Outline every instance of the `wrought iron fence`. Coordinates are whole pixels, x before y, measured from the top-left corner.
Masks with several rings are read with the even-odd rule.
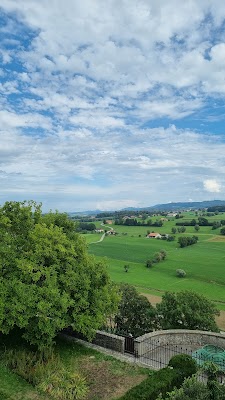
[[[183,345],[179,345],[167,343],[163,343],[159,340],[148,340],[140,342],[136,341],[135,346],[135,351],[134,355],[137,361],[151,368],[156,369],[160,369],[166,367],[173,356],[180,354],[186,354],[192,356],[196,361],[198,366],[202,366],[205,361],[201,356],[196,355],[195,351],[200,348],[199,344]],[[221,371],[219,374],[218,379],[220,383],[225,383],[225,361],[222,361],[218,366]],[[199,375],[199,379],[204,381],[206,378],[206,374],[200,369]]]
[[[121,335],[121,339],[124,338],[124,349],[125,353],[129,353],[129,355],[134,357],[134,361],[140,363],[144,366],[157,370],[166,367],[173,356],[180,354],[186,354],[192,356],[196,361],[199,366],[203,365],[206,360],[202,358],[201,353],[195,352],[202,347],[199,343],[194,343],[186,345],[180,345],[168,343],[163,343],[162,340],[146,338],[146,340],[140,341],[129,336]],[[218,382],[225,384],[225,360],[220,360],[220,364],[218,366],[221,371],[218,377]],[[105,348],[112,348],[112,343],[109,343],[109,339],[103,335],[98,338],[98,345]],[[66,330],[67,335],[73,336],[85,340],[84,336],[71,330]],[[207,376],[200,367],[198,376],[201,381],[207,381]],[[113,345],[115,351],[120,351],[117,345]]]

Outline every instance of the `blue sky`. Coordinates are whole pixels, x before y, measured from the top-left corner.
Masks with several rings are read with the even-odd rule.
[[[0,9],[0,171],[0,205],[7,200],[32,199],[43,202],[43,210],[56,209],[63,211],[72,211],[94,209],[118,209],[128,206],[140,207],[173,201],[198,201],[212,199],[225,199],[225,7],[221,0],[191,0],[183,2],[179,0],[58,0],[1,0]]]

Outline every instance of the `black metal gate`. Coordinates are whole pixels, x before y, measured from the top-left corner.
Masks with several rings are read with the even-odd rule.
[[[134,354],[134,338],[132,337],[127,336],[126,338],[125,336],[125,350],[124,348],[125,353]]]

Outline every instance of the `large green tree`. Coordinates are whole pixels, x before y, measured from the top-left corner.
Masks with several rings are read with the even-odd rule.
[[[110,282],[105,265],[87,254],[86,245],[81,236],[75,233],[74,224],[65,214],[53,213],[42,216],[41,211],[41,206],[33,202],[7,202],[0,209],[0,331],[7,334],[15,327],[20,328],[23,332],[24,337],[31,343],[41,348],[51,345],[56,334],[64,328],[71,327],[91,338],[95,330],[103,324],[108,315],[116,311],[117,297],[116,291]]]
[[[163,295],[161,303],[157,304],[156,308],[158,313],[159,323],[162,329],[189,329],[198,330],[219,331],[215,321],[215,316],[220,314],[213,303],[205,297],[192,291],[182,291],[177,293],[167,292]]]
[[[120,300],[118,312],[115,317],[115,326],[118,333],[126,335],[130,334],[135,337],[142,335],[151,331],[156,327],[156,312],[155,308],[151,305],[146,297],[139,294],[135,288],[131,285],[127,284],[121,284],[120,288],[120,292],[121,298]]]

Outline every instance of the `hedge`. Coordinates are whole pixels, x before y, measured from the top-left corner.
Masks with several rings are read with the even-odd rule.
[[[154,372],[144,381],[138,385],[129,390],[125,395],[120,398],[120,400],[155,400],[160,393],[165,397],[166,393],[173,390],[174,386],[180,387],[184,380],[179,375],[176,370],[168,367],[167,367],[155,372]]]

